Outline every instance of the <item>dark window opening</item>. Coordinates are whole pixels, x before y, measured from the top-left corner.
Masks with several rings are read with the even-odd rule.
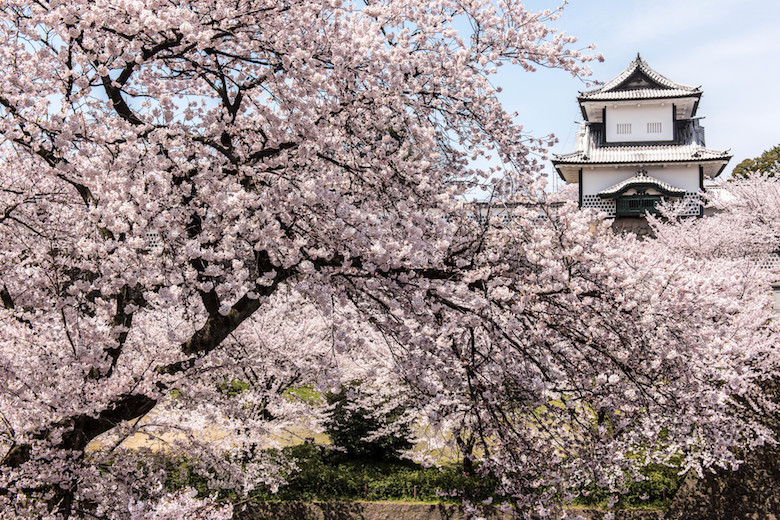
[[[655,196],[641,195],[643,196],[637,196],[623,197],[616,200],[616,216],[641,216],[648,212],[654,214],[658,214],[657,204],[661,202],[661,197]]]

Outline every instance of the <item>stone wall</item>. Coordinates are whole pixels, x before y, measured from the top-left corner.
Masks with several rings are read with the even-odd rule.
[[[687,476],[671,503],[666,516],[665,520],[780,520],[780,445],[766,445],[745,455],[743,464],[734,472],[707,473],[700,479],[693,475]],[[773,431],[775,438],[780,439],[780,416],[772,408],[764,410],[754,408],[755,418]],[[763,389],[775,403],[780,403],[780,380],[768,380],[763,383]]]
[[[234,520],[447,520],[468,520],[462,506],[446,504],[429,504],[394,502],[330,502],[314,503],[292,502],[265,502],[248,504],[245,510],[241,511],[237,509],[234,516]],[[616,511],[615,520],[662,520],[664,512],[657,510]],[[604,512],[580,509],[573,509],[568,511],[572,518],[579,516],[587,520],[602,520]],[[495,509],[488,512],[487,520],[511,520],[510,514],[501,514]]]
[[[702,480],[691,474],[686,478],[669,507],[665,520],[780,520],[780,454],[777,447],[767,446],[754,451],[746,458],[746,462],[735,472],[707,473]]]

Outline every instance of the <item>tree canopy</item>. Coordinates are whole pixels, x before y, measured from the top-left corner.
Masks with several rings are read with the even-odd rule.
[[[231,508],[190,492],[172,495],[165,490],[166,470],[144,449],[129,449],[121,442],[135,431],[158,437],[172,451],[187,453],[208,480],[245,495],[256,485],[283,486],[286,463],[258,442],[310,412],[313,429],[324,415],[288,390],[305,385],[326,392],[354,379],[404,387],[420,419],[419,458],[449,442],[482,473],[498,476],[499,492],[523,511],[547,515],[589,483],[617,490],[638,465],[683,454],[687,468],[737,464],[731,447],[761,444],[772,434],[747,411],[762,403],[759,382],[774,371],[773,335],[763,274],[743,258],[704,259],[672,244],[615,236],[591,214],[545,204],[537,168],[542,142],[527,135],[500,104],[490,78],[499,65],[558,67],[576,76],[589,58],[573,47],[574,38],[545,27],[558,12],[533,13],[516,2],[395,0],[364,2],[288,0],[3,2],[0,12],[0,231],[4,247],[0,251],[0,511],[20,518],[226,518]],[[505,214],[481,219],[462,195],[474,185],[490,185]],[[499,160],[482,169],[477,158],[490,155]]]
[[[772,177],[777,177],[780,173],[780,145],[765,151],[759,156],[755,158],[749,158],[744,160],[737,165],[732,172],[733,178],[744,178],[752,174],[760,174]]]

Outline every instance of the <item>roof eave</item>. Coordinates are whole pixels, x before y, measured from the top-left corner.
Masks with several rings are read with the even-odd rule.
[[[728,156],[713,158],[696,158],[680,160],[652,160],[642,161],[638,160],[622,161],[574,161],[570,162],[564,161],[559,161],[553,163],[554,165],[559,164],[570,166],[580,166],[615,165],[630,165],[677,164],[686,164],[703,162],[724,161],[724,164],[718,174],[718,176],[726,164],[733,156]]]
[[[582,168],[577,166],[570,163],[558,161],[554,159],[552,161],[553,167],[558,175],[559,178],[564,182],[568,184],[578,182],[575,180],[567,178],[563,171],[564,170],[558,167],[562,166],[568,169],[572,168],[576,169],[580,169]]]
[[[582,109],[582,103],[587,102],[599,102],[607,104],[618,101],[626,101],[631,102],[653,100],[684,99],[683,98],[693,97],[697,98],[694,107],[694,114],[700,100],[702,93],[701,91],[696,91],[688,94],[684,94],[671,96],[647,97],[625,98],[603,99],[596,99],[589,97],[578,96],[577,100],[580,104]],[[624,92],[630,92],[629,90]]]
[[[669,190],[661,186],[654,182],[637,182],[635,183],[630,183],[614,193],[604,194],[603,191],[598,194],[602,199],[616,199],[622,196],[627,191],[633,188],[653,188],[661,192],[664,196],[675,197],[683,197],[685,194],[685,190],[677,190],[675,191]]]
[[[700,104],[701,93],[699,93],[691,111],[691,118],[693,118],[696,114],[698,108],[699,102]]]
[[[551,162],[560,179],[567,183],[569,182],[564,175],[562,171],[558,166],[559,164],[570,165],[570,163],[562,162],[558,160],[553,159]]]
[[[726,167],[728,163],[733,157],[732,155],[728,155],[720,159],[724,161],[723,162],[723,163],[719,169],[712,178],[717,178],[723,172]]]
[[[585,108],[582,103],[579,103],[579,107],[584,120],[587,122],[590,122],[587,114],[587,110]]]

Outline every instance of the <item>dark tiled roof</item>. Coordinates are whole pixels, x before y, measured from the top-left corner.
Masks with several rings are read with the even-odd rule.
[[[633,100],[655,99],[676,98],[691,96],[691,92],[683,89],[659,89],[645,88],[643,89],[638,89],[622,91],[612,91],[595,93],[586,97],[584,93],[578,98],[582,101],[592,101]]]
[[[584,124],[581,128],[582,136],[576,151],[553,156],[553,164],[601,164],[682,162],[704,160],[731,159],[727,151],[709,149],[704,146],[704,131],[696,119],[677,121],[676,140],[669,142],[647,143],[642,142],[613,144],[605,142],[603,123]]]
[[[636,59],[620,74],[599,88],[580,93],[579,100],[584,101],[649,99],[700,96],[701,92],[700,87],[693,87],[676,83],[662,75],[650,67],[638,54]]]
[[[651,176],[645,175],[636,175],[620,182],[599,192],[598,195],[605,198],[613,198],[633,187],[652,187],[665,194],[672,196],[681,197],[685,195],[686,191]]]

